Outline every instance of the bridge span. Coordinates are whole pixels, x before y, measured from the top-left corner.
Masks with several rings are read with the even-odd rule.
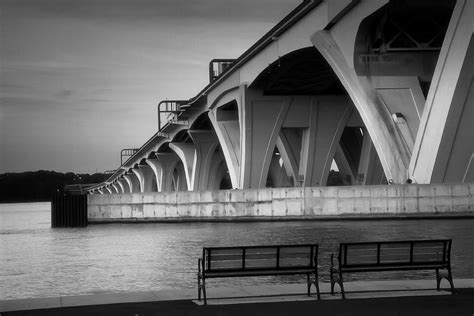
[[[112,194],[215,190],[226,189],[305,188],[327,186],[331,168],[339,170],[339,185],[416,184],[465,184],[474,182],[474,0],[414,1],[385,0],[305,0],[244,53],[234,60],[213,60],[210,64],[209,84],[189,100],[165,100],[158,105],[158,131],[139,148],[128,151],[128,159],[104,182],[88,189],[90,194]]]

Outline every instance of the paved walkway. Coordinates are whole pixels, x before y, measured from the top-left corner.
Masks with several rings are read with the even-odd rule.
[[[347,299],[342,300],[340,295],[330,296],[328,283],[321,283],[322,297],[318,301],[315,296],[309,297],[304,294],[305,286],[300,284],[259,286],[231,288],[208,288],[208,306],[202,306],[201,302],[196,301],[196,291],[165,291],[130,293],[117,293],[34,299],[0,301],[0,315],[138,315],[290,315],[294,316],[309,312],[321,315],[460,315],[474,316],[474,279],[458,279],[454,281],[458,290],[455,296],[446,291],[435,291],[435,280],[350,282],[346,283]]]

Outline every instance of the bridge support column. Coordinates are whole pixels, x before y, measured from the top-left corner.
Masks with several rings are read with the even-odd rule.
[[[269,177],[271,180],[271,187],[288,187],[293,186],[293,183],[292,183],[288,180],[290,176],[288,175],[286,170],[283,165],[283,161],[280,154],[275,153],[272,158],[271,161],[269,171]]]
[[[367,131],[364,129],[363,141],[362,146],[358,167],[356,182],[360,185],[381,184],[383,183],[385,178],[383,172],[381,165],[371,139]]]
[[[302,137],[298,133],[297,129],[285,128],[287,129],[281,129],[279,136],[277,140],[277,147],[283,161],[284,166],[288,176],[291,176],[293,179],[293,185],[298,187],[301,183],[299,181],[299,173],[301,153],[302,141]]]
[[[373,141],[387,178],[396,183],[405,183],[410,155],[404,142],[403,138],[392,117],[380,100],[377,96],[376,92],[362,78],[358,77],[355,72],[353,64],[354,46],[357,28],[350,34],[339,34],[336,27],[334,38],[330,32],[321,30],[315,33],[311,38],[312,43],[319,51],[334,71],[347,91],[359,113]],[[353,48],[348,48],[343,52],[340,47],[349,46]]]
[[[336,163],[343,180],[344,184],[355,184],[355,176],[353,170],[350,163],[339,144],[336,149],[335,156],[334,154],[334,159]]]
[[[140,185],[139,181],[137,177],[134,173],[128,173],[123,176],[128,185],[130,189],[130,193],[140,193]]]
[[[117,181],[117,183],[119,186],[121,190],[120,194],[130,193],[130,189],[127,182],[123,179],[121,179]]]
[[[173,184],[173,178],[175,169],[179,161],[179,157],[174,153],[157,153],[156,155],[159,163],[162,169],[161,178],[159,181],[161,189],[160,193],[161,192],[169,192],[174,191]]]
[[[152,187],[154,178],[154,174],[152,169],[147,165],[138,165],[138,167],[132,169],[133,173],[134,172],[138,179],[140,184],[140,192],[144,193],[145,192],[153,192],[153,188]]]
[[[233,189],[236,189],[240,187],[240,156],[241,152],[240,147],[240,138],[239,115],[237,109],[226,110],[219,108],[209,111],[208,115],[216,133],[224,155],[228,169]],[[240,94],[237,95],[239,102],[240,100]]]
[[[352,107],[345,99],[343,102],[329,99],[321,99],[311,106],[309,121],[309,127],[303,131],[303,140],[300,160],[299,179],[303,180],[303,186],[307,187],[314,186],[322,186],[326,185],[331,165],[343,131],[353,111]]]
[[[154,158],[152,159],[146,159],[146,162],[150,167],[154,174],[156,183],[157,185],[157,190],[158,192],[162,192],[162,183],[163,173],[163,169],[158,159]]]
[[[219,155],[215,154],[212,159],[211,165],[212,167],[209,172],[209,178],[207,190],[219,190],[221,182],[229,171],[228,170],[226,166],[225,160],[222,154]]]
[[[191,137],[193,141],[195,148],[195,160],[193,168],[192,182],[192,186],[189,190],[207,190],[209,182],[209,176],[211,164],[212,159],[218,145],[218,139],[213,131],[199,130],[189,130],[188,133]]]
[[[266,185],[271,161],[275,148],[279,133],[290,106],[292,99],[289,97],[271,97],[263,96],[261,92],[243,87],[241,87],[242,98],[243,102],[239,106],[240,127],[241,139],[241,159],[239,187],[242,189],[251,188],[264,188]]]
[[[474,2],[467,0],[457,0],[443,43],[430,87],[415,144],[409,170],[410,176],[417,183],[462,182],[474,182],[474,143],[473,139],[474,131],[474,71],[474,41],[473,37],[474,27]]]
[[[111,186],[113,190],[114,195],[115,194],[119,194],[119,190],[115,183],[114,182]]]
[[[196,155],[196,149],[193,143],[170,143],[169,146],[177,155],[180,159],[183,165],[186,182],[188,190],[191,191],[194,189],[194,175],[193,170],[197,160]],[[180,191],[184,187],[178,186]]]

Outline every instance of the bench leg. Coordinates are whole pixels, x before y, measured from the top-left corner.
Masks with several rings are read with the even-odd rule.
[[[453,281],[451,269],[449,267],[447,270],[447,274],[445,273],[441,273],[440,274],[439,269],[435,269],[436,271],[437,290],[440,291],[440,284],[443,278],[447,278],[445,279],[450,283],[451,291],[452,294],[455,294],[455,289]]]
[[[343,282],[342,272],[340,270],[339,275],[339,285],[341,290],[342,298],[345,299],[345,292]]]
[[[440,291],[440,287],[441,279],[439,272],[439,269],[435,269],[436,273],[436,279],[437,287],[437,291]]]
[[[307,276],[307,295],[310,296],[311,296],[311,285],[314,284],[315,286],[318,300],[320,300],[320,293],[318,276],[317,272],[312,272],[314,273],[308,273]],[[311,274],[315,275],[312,278]]]
[[[319,280],[317,272],[315,275],[314,282],[316,289],[317,293],[317,297],[319,301],[321,298],[320,299],[320,295]]]
[[[310,275],[308,272],[307,277],[307,295],[309,296],[311,295],[310,291],[311,287],[311,283],[312,283],[310,279]]]
[[[331,291],[331,295],[334,295],[334,288],[335,282],[333,273],[333,269],[331,267],[330,271],[330,275]]]
[[[198,273],[198,278],[197,276],[198,280],[198,301],[201,301],[201,294],[202,288],[201,281],[201,277]]]
[[[202,289],[204,300],[204,305],[207,305],[207,298],[206,291],[205,282],[205,278],[203,278],[202,281]]]

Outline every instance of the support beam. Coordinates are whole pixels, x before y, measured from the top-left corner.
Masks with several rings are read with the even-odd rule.
[[[134,173],[128,173],[123,176],[128,185],[130,189],[130,193],[140,193],[140,185],[139,181],[137,177]]]
[[[211,165],[212,158],[215,152],[218,145],[218,140],[215,132],[206,130],[189,130],[188,133],[191,137],[193,141],[195,148],[196,157],[195,158],[195,163],[193,167],[192,185],[191,190],[207,190],[209,181],[209,176]]]
[[[228,114],[224,115],[218,115],[223,110],[216,108],[207,113],[215,131],[222,149],[228,168],[233,188],[239,188],[240,178],[240,129],[239,125],[238,114],[232,115]],[[220,120],[221,116],[224,116],[224,119]],[[232,116],[232,119],[231,119],[227,116]]]
[[[311,38],[312,42],[335,72],[351,98],[359,113],[370,135],[381,160],[386,176],[395,183],[405,183],[410,155],[406,147],[402,137],[391,116],[374,91],[364,79],[357,76],[353,67],[353,49],[349,56],[347,51],[343,52],[340,47],[348,45],[344,41],[351,43],[355,43],[355,30],[351,37],[349,35],[333,37],[328,31],[321,30],[316,32]]]
[[[179,157],[174,153],[157,153],[156,156],[160,165],[162,169],[162,177],[160,181],[161,191],[159,192],[170,192],[174,191],[172,186],[173,176],[174,170],[179,161]]]
[[[196,156],[196,149],[193,143],[180,143],[176,142],[174,143],[170,143],[169,146],[177,155],[180,159],[183,164],[187,187],[191,192],[194,188],[194,175],[193,171],[196,164],[197,157]]]
[[[118,194],[120,193],[118,188],[116,184],[114,182],[113,184],[112,182],[111,187],[113,190],[113,194]]]
[[[240,129],[241,135],[241,164],[239,185],[241,189],[252,188],[264,188],[266,184],[270,165],[273,154],[281,127],[288,111],[292,100],[290,97],[264,97],[260,91],[252,90],[242,86],[241,91],[243,102],[239,106]]]
[[[285,129],[281,129],[277,141],[276,145],[280,153],[283,160],[284,167],[287,173],[287,176],[291,176],[293,178],[293,182],[295,186],[298,184],[299,166],[300,157],[301,151],[302,140],[300,134],[303,132],[299,129],[301,132],[294,128],[291,129],[287,128]]]
[[[140,191],[141,193],[148,192],[153,192],[152,187],[152,183],[155,176],[152,169],[147,165],[138,165],[137,167],[132,169],[132,170],[138,178],[140,186]]]
[[[121,190],[120,194],[130,193],[130,189],[129,189],[128,185],[125,180],[121,179],[117,181],[117,183],[119,186]]]
[[[418,133],[415,142],[413,154],[410,164],[409,173],[412,180],[418,183],[465,182],[470,182],[474,181],[471,176],[466,179],[466,175],[473,174],[472,154],[474,153],[474,143],[473,139],[474,131],[474,78],[474,42],[473,38],[474,28],[474,2],[469,0],[457,0],[443,43],[428,94]]]
[[[336,163],[343,180],[344,183],[350,185],[355,183],[355,176],[353,170],[349,161],[344,153],[344,152],[339,144],[336,149],[335,156],[334,154],[334,159]]]
[[[303,187],[322,186],[326,185],[331,165],[343,131],[352,113],[353,109],[352,105],[345,100],[331,98],[331,97],[314,100],[311,106],[309,121],[310,121],[309,128],[305,129],[303,133],[302,152],[300,158],[299,177],[302,181]]]
[[[162,192],[162,185],[163,173],[163,169],[161,163],[155,158],[151,159],[146,159],[146,163],[149,165],[152,170],[154,174],[157,186],[157,190],[158,192]]]

